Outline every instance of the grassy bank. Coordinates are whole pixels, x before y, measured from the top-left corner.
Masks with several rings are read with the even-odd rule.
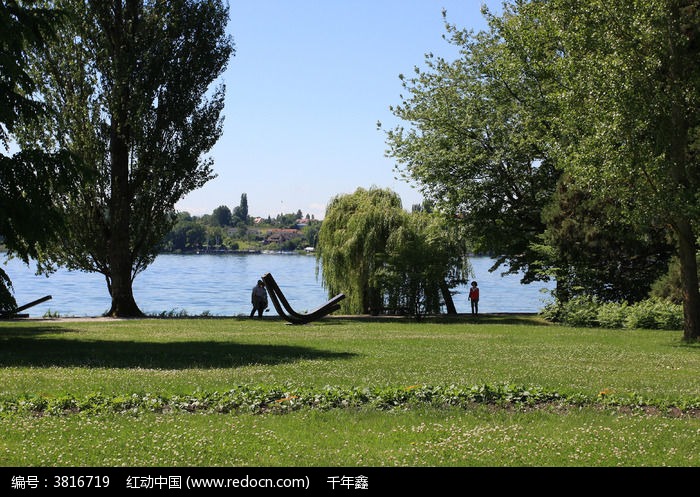
[[[310,325],[292,326],[272,317],[257,321],[243,318],[44,321],[0,322],[0,463],[5,466],[86,465],[109,466],[366,466],[700,466],[700,419],[695,415],[700,402],[700,347],[682,345],[680,332],[575,328],[548,325],[534,317],[494,316],[426,321],[328,318]]]

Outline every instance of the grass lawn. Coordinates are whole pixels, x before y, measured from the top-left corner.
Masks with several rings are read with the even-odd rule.
[[[30,320],[0,321],[0,465],[30,467],[92,466],[285,467],[529,467],[700,466],[700,346],[682,344],[682,331],[586,329],[550,325],[535,317],[487,316],[430,320],[327,318],[309,325],[291,326],[276,318],[188,318],[124,320]]]

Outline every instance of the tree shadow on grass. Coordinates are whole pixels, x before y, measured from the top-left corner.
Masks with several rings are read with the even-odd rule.
[[[37,339],[43,330],[35,328],[11,334],[3,333],[0,337],[0,367],[75,367],[100,368],[192,369],[233,368],[251,365],[279,365],[304,360],[344,360],[352,358],[355,354],[325,351],[308,347],[297,346],[208,341],[154,342],[79,340],[45,338]],[[56,329],[45,329],[43,333],[55,333]]]

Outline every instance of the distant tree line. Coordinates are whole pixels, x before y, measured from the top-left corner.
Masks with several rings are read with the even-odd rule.
[[[308,214],[304,215],[300,209],[295,213],[280,213],[276,217],[258,218],[249,215],[247,194],[243,192],[239,205],[231,209],[226,204],[215,208],[212,213],[194,217],[187,212],[178,213],[173,227],[160,244],[160,251],[182,253],[200,251],[255,251],[259,250],[282,251],[292,251],[303,250],[307,247],[315,247],[321,222]],[[299,230],[286,239],[270,242],[269,235],[276,229]]]

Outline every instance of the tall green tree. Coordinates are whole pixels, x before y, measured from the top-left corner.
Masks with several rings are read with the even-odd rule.
[[[30,259],[37,259],[47,245],[61,236],[63,227],[63,205],[78,185],[78,164],[64,149],[51,153],[27,146],[10,156],[11,136],[20,122],[37,120],[54,112],[49,106],[33,97],[38,84],[29,72],[28,61],[30,53],[42,50],[65,20],[63,14],[57,10],[26,6],[11,0],[0,3],[0,110],[0,239],[10,254],[18,256],[28,265]],[[0,310],[8,310],[16,307],[10,275],[0,268]]]
[[[541,217],[541,208],[551,198],[559,175],[542,139],[548,129],[551,103],[543,89],[547,83],[536,69],[520,66],[517,55],[510,52],[499,37],[492,33],[457,29],[455,25],[445,22],[448,42],[459,49],[459,56],[453,62],[429,53],[425,56],[425,69],[416,68],[413,77],[400,76],[406,92],[400,105],[392,106],[391,111],[404,123],[386,131],[388,155],[397,161],[396,169],[407,180],[416,182],[424,197],[449,218],[458,221],[466,231],[475,252],[496,254],[494,269],[505,264],[509,273],[523,273],[523,283],[548,278],[539,265],[541,256],[530,247],[545,230]]]
[[[547,68],[552,84],[547,90],[557,99],[557,118],[550,142],[559,166],[602,198],[616,198],[626,207],[621,214],[636,224],[648,224],[648,219],[664,221],[675,238],[680,263],[684,313],[684,339],[691,342],[700,339],[700,297],[697,266],[697,227],[700,211],[700,65],[700,0],[662,0],[654,2],[619,0],[592,0],[584,3],[572,0],[533,1],[513,3],[493,25],[508,43],[522,47],[528,58]],[[553,47],[546,52],[540,47]]]
[[[249,215],[248,208],[247,194],[242,192],[240,202],[238,206],[234,208],[233,215],[237,219],[244,224],[247,224]]]
[[[685,319],[684,340],[700,339],[700,301],[696,260],[700,133],[699,79],[700,11],[698,0],[626,1],[518,0],[504,3],[502,16],[487,15],[490,31],[476,35],[448,27],[460,49],[460,58],[451,64],[428,55],[428,72],[416,69],[417,76],[408,80],[409,97],[394,113],[412,125],[409,131],[400,126],[388,134],[391,155],[397,158],[407,176],[418,181],[426,195],[444,211],[464,219],[471,233],[479,233],[473,222],[481,220],[485,233],[476,239],[476,249],[490,247],[509,258],[513,268],[527,268],[526,277],[548,267],[538,267],[538,241],[542,236],[541,207],[548,203],[562,170],[602,202],[616,198],[619,215],[636,227],[658,227],[661,219],[675,238],[681,267]],[[498,243],[501,235],[518,241]]]
[[[54,247],[50,254],[52,260],[70,268],[104,274],[111,297],[109,316],[142,316],[133,296],[132,284],[135,277],[153,261],[159,244],[174,222],[176,203],[185,195],[213,178],[212,160],[205,156],[221,135],[225,87],[221,85],[211,88],[226,66],[233,51],[233,44],[225,29],[228,19],[228,7],[221,1],[173,0],[165,3],[140,0],[108,0],[101,2],[85,2],[81,0],[62,0],[56,3],[72,14],[72,23],[62,31],[48,53],[37,54],[33,66],[36,74],[42,74],[41,94],[44,101],[61,110],[59,114],[43,120],[38,126],[27,123],[19,137],[22,142],[39,144],[48,149],[59,147],[69,149],[93,170],[95,179],[85,179],[80,196],[72,199],[68,227],[61,244]]]

